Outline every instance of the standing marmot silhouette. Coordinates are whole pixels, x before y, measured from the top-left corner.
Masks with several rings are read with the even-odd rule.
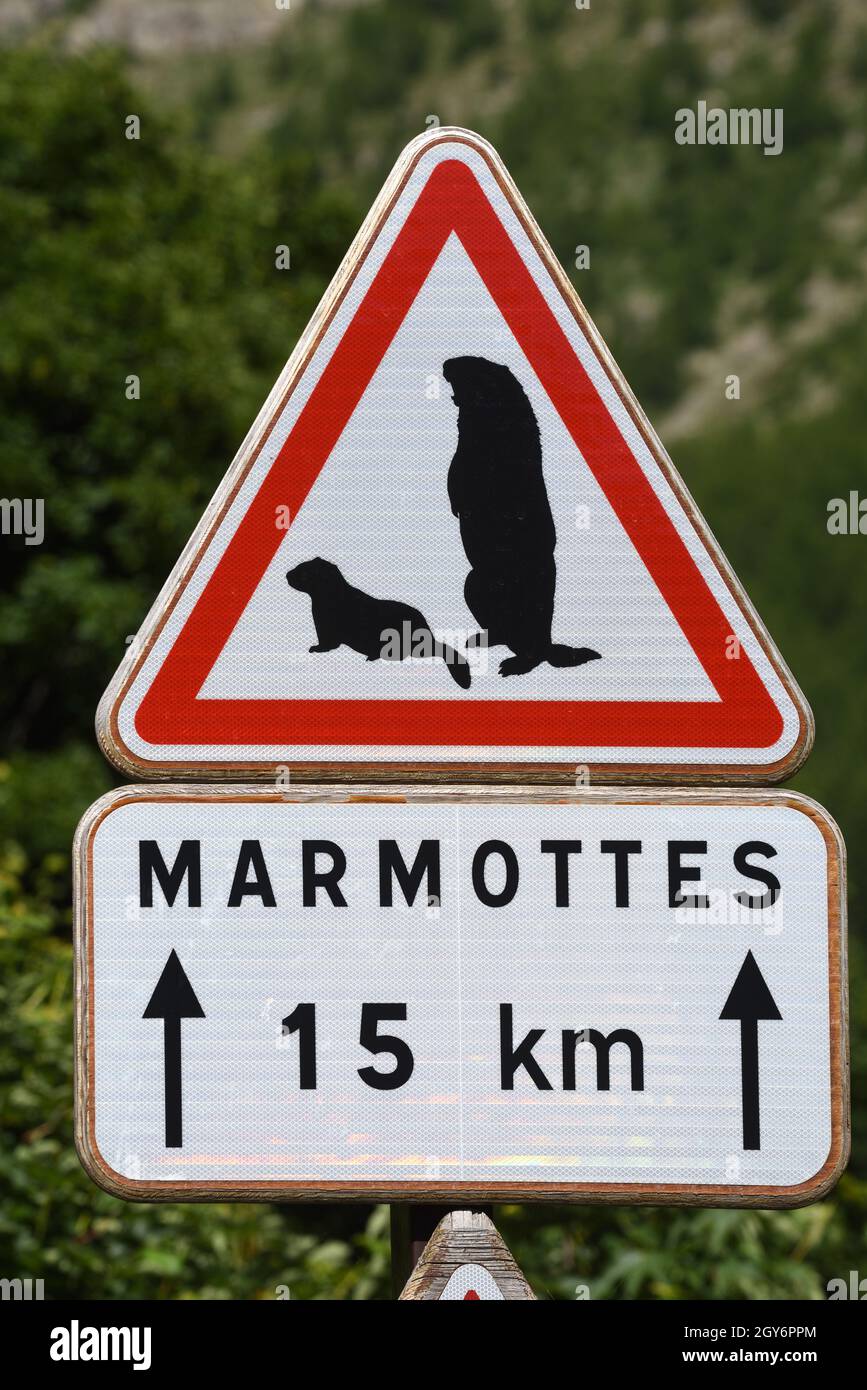
[[[508,368],[474,356],[448,359],[442,368],[458,409],[458,445],[448,472],[448,492],[453,514],[458,517],[464,550],[472,567],[465,582],[465,601],[482,629],[467,645],[491,645],[505,645],[515,654],[500,663],[500,675],[525,674],[545,661],[556,667],[577,666],[601,656],[595,651],[551,642],[556,574],[554,555],[556,534],[543,474],[540,436],[536,418],[523,388]]]

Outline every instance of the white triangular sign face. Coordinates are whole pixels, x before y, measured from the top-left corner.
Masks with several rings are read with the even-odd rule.
[[[308,778],[340,770],[374,778],[445,772],[481,777],[505,769],[550,780],[581,777],[780,778],[794,769],[808,753],[813,725],[809,709],[493,150],[469,131],[440,129],[408,146],[102,704],[97,718],[101,743],[117,766],[141,776],[231,771],[271,777],[280,767]]]

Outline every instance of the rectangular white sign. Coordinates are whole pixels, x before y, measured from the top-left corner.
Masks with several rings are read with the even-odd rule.
[[[97,802],[82,820],[77,841],[78,1146],[88,1173],[109,1190],[128,1197],[477,1197],[769,1204],[813,1201],[833,1184],[846,1161],[848,1124],[845,1035],[844,852],[837,827],[816,803],[790,792],[479,789],[434,788],[391,791],[188,787],[126,787]]]

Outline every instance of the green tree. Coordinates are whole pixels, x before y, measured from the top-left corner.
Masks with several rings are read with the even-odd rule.
[[[0,71],[0,216],[6,236],[0,267],[0,415],[4,420],[3,473],[6,495],[44,498],[47,536],[40,550],[5,537],[0,623],[5,675],[0,694],[7,760],[0,765],[0,1083],[0,1268],[45,1279],[48,1297],[274,1297],[277,1286],[288,1285],[294,1297],[374,1297],[386,1286],[387,1243],[382,1214],[361,1209],[318,1214],[253,1206],[129,1207],[96,1190],[80,1168],[73,1150],[69,848],[76,819],[112,778],[96,749],[91,722],[102,687],[172,567],[360,220],[347,200],[322,187],[311,161],[297,155],[221,168],[191,145],[178,144],[110,54],[72,61],[41,49],[4,54]],[[276,245],[291,245],[292,271],[275,269]],[[127,115],[140,116],[141,139],[125,139]],[[140,399],[128,399],[127,377],[140,381]]]

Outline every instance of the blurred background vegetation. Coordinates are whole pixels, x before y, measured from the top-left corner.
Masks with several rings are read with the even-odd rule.
[[[571,0],[295,0],[283,11],[270,0],[4,0],[0,7],[0,390],[3,495],[46,499],[46,541],[39,549],[3,538],[0,812],[0,1274],[43,1277],[50,1297],[270,1298],[281,1283],[297,1298],[388,1298],[388,1229],[385,1209],[125,1205],[96,1190],[80,1171],[71,1139],[70,841],[79,814],[113,779],[97,750],[91,725],[98,698],[211,495],[399,150],[430,118],[475,128],[496,144],[813,705],[818,731],[815,752],[794,785],[820,798],[839,820],[849,845],[854,1150],[851,1167],[830,1200],[795,1213],[501,1207],[497,1218],[540,1297],[571,1298],[582,1283],[598,1298],[823,1298],[827,1279],[867,1267],[865,883],[860,851],[866,834],[867,538],[827,533],[828,500],[867,491],[865,390],[867,227],[867,16],[857,0],[619,0],[576,12]],[[752,147],[681,148],[673,140],[675,108],[708,103],[785,108],[785,150],[775,159]],[[275,269],[275,246],[291,246],[292,271]],[[727,374],[741,376],[741,400],[725,400]],[[574,270],[576,245],[591,246],[591,268]],[[141,117],[141,140],[125,139],[126,115]],[[129,373],[141,377],[141,400],[124,396]]]

